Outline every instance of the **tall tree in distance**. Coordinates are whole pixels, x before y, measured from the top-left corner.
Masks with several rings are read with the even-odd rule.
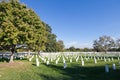
[[[69,51],[73,51],[72,52],[76,51],[75,47],[74,46],[70,46],[72,47],[69,47]]]
[[[56,40],[57,36],[56,35],[52,33],[52,29],[49,25],[44,23],[46,25],[47,37],[46,48],[45,52],[58,52],[63,51],[64,47],[64,44],[62,40],[57,40],[59,41]]]
[[[52,33],[52,29],[51,28],[48,24],[44,23],[46,25],[47,37],[47,43],[45,44],[46,48],[47,49],[43,51],[47,52],[55,52],[56,39],[56,35]]]
[[[57,47],[56,45],[57,51],[61,52],[59,51],[64,51],[64,42],[62,40],[58,40],[57,43]]]
[[[109,36],[101,36],[103,37],[99,37],[99,39],[94,41],[94,42],[93,46],[96,51],[105,51],[105,53],[110,49],[114,47],[115,47],[115,43],[113,39],[114,38],[112,38]]]

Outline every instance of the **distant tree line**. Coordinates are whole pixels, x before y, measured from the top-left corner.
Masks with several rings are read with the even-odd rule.
[[[104,35],[104,36],[99,37],[99,39],[94,40],[93,43],[93,48],[86,48],[80,49],[82,48],[75,48],[74,46],[68,47],[70,48],[65,49],[65,51],[70,51],[77,52],[81,51],[82,52],[90,52],[94,51],[99,52],[105,52],[106,53],[108,51],[120,51],[120,39],[118,39],[114,40],[112,37]]]
[[[95,50],[92,48],[76,48],[73,46],[70,47],[65,49],[65,51],[72,52],[93,52]]]
[[[95,40],[94,39],[93,46],[94,50],[98,52],[102,52],[113,51],[120,51],[120,39],[116,39],[116,40],[109,36],[104,35],[104,36],[99,37],[99,39]]]

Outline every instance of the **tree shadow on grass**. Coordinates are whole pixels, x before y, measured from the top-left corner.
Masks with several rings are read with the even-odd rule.
[[[36,66],[36,64],[34,63],[31,64],[34,66]]]
[[[3,57],[3,58],[0,59],[0,62],[9,62],[9,59]]]
[[[43,74],[38,75],[43,79],[41,80],[71,80],[71,79],[66,77],[60,76],[50,76]]]
[[[37,74],[40,75],[43,79],[44,80],[119,80],[120,78],[120,70],[119,69],[115,70],[110,69],[110,72],[109,73],[105,73],[105,71],[104,66],[100,66],[90,67],[84,67],[77,65],[79,66],[73,65],[72,67],[68,67],[65,69],[61,66],[54,65],[50,64],[52,65],[46,66],[49,67],[56,71],[59,71],[59,73],[65,76],[69,76],[67,77],[63,77],[62,75],[61,79],[59,76],[50,76],[43,74]]]

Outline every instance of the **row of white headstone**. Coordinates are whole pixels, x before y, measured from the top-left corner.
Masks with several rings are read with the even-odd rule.
[[[108,73],[109,71],[109,66],[107,65],[105,65],[105,72]],[[116,70],[116,65],[114,63],[112,66],[113,70]],[[67,68],[67,65],[65,61],[64,62],[64,67],[63,65],[64,69]],[[82,61],[82,66],[84,66],[84,61]],[[120,61],[119,64],[120,66]]]
[[[48,66],[50,64],[48,59],[46,62],[46,59],[45,59],[40,56],[39,57],[38,59],[38,56],[36,54],[36,66],[39,66],[40,64],[39,60],[40,57],[42,61],[43,59],[44,63],[45,61]],[[67,68],[67,64],[65,58],[63,56],[63,68],[66,69]],[[109,66],[107,65],[105,65],[105,72],[108,73],[109,71]],[[112,66],[113,70],[116,70],[116,65],[114,63]],[[81,58],[81,63],[83,67],[84,65],[84,61],[82,57]],[[95,57],[94,59],[95,65],[97,63],[97,59]],[[33,59],[34,55],[30,58],[29,57],[29,61],[31,61]],[[60,59],[59,57],[56,61],[56,64],[58,64],[58,62]],[[76,59],[76,63],[78,61],[79,57],[77,57]],[[71,57],[70,62],[72,62],[72,58]],[[107,59],[104,58],[105,63],[106,61],[105,60]],[[119,64],[120,66],[120,61]],[[52,61],[52,60],[51,59],[51,61]]]
[[[36,54],[36,66],[39,66],[40,64],[38,56]],[[30,60],[31,62],[34,57],[34,54],[33,56],[29,58],[29,62]]]
[[[39,57],[43,62],[44,60],[44,64],[45,62],[48,66],[50,63],[50,59],[52,63],[53,59],[52,58],[47,60],[44,58],[40,56]],[[84,59],[81,55],[81,63],[83,67],[84,65]],[[55,62],[57,65],[59,61],[61,56],[59,58],[58,56]],[[99,58],[98,58],[96,59],[94,56],[94,63],[97,64],[97,60],[98,59],[99,61]],[[63,59],[63,63],[65,63],[66,62],[65,57],[66,56],[62,57]],[[29,61],[31,61],[33,59],[34,55],[30,58],[29,57]],[[36,56],[36,63],[39,63],[37,55]],[[111,61],[111,60],[114,61],[113,57],[111,58],[112,59],[108,58],[108,61]],[[76,62],[78,62],[79,58],[79,56],[76,57]],[[104,58],[104,62],[106,62],[107,60],[105,56]],[[73,58],[70,58],[70,62],[71,64],[73,60],[71,59]],[[119,56],[118,59],[119,61]],[[66,59],[68,59],[67,57]]]
[[[49,65],[49,63],[53,61],[53,59],[52,58],[47,60],[44,58],[40,56],[38,57],[40,57],[42,61],[45,61],[43,62],[48,64],[47,65]],[[109,57],[108,60],[104,57],[104,62],[110,61],[114,61],[113,57],[110,59]],[[60,57],[58,57],[55,61],[55,62],[57,65],[60,59]],[[84,66],[84,60],[82,56],[81,57],[81,61],[83,66]],[[95,57],[94,59],[94,63],[97,64],[97,59]],[[77,63],[79,59],[79,55],[76,59],[76,61]],[[73,61],[71,57],[69,61],[70,61],[71,64]],[[66,61],[64,57],[63,57],[62,61],[63,59],[63,63]],[[99,60],[100,59],[98,59],[98,60]]]

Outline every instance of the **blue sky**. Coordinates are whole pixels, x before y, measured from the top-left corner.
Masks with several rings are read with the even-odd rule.
[[[68,47],[73,46],[82,48],[87,47],[92,47],[93,41],[93,40],[97,39],[101,36],[106,35],[116,38],[120,38],[120,0],[35,0],[37,1],[29,0],[20,0],[21,3],[25,3],[28,7],[33,9],[40,17],[40,19],[47,23],[52,27],[53,33],[55,33],[57,36],[58,41],[59,39],[63,40],[66,47]]]

